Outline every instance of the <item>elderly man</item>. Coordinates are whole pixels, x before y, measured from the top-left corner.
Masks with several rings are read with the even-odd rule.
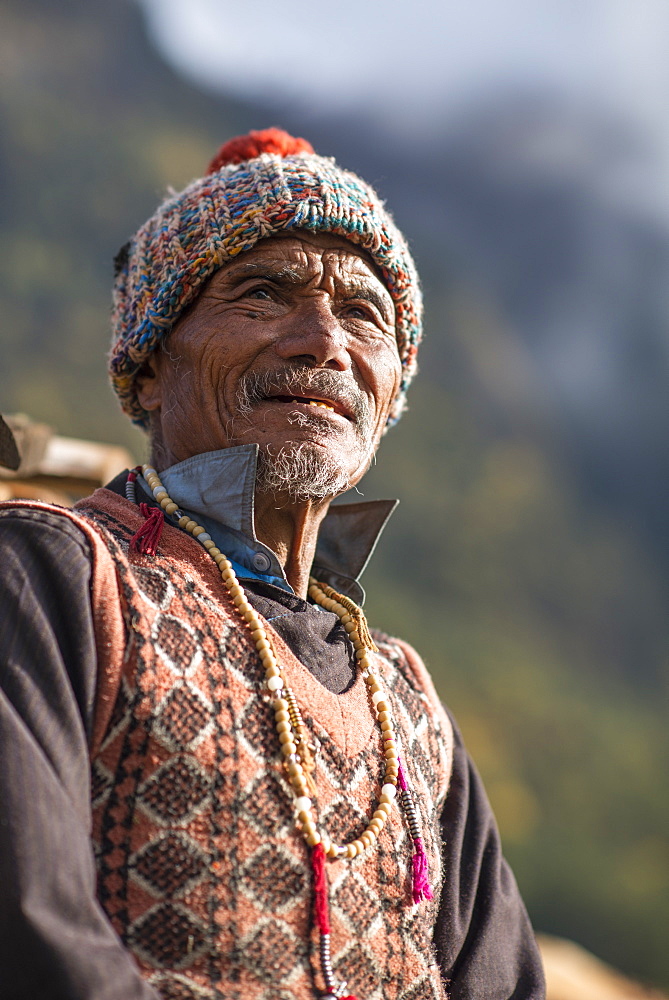
[[[2,997],[48,1000],[281,1000],[347,996],[351,1000],[422,1000],[444,998],[540,1000],[544,986],[534,940],[478,778],[416,652],[400,641],[367,630],[358,579],[393,504],[329,504],[367,471],[383,432],[399,418],[415,368],[422,313],[418,280],[406,243],[372,189],[306,144],[274,129],[233,140],[222,148],[207,175],[164,203],[117,257],[111,377],[126,412],[150,433],[151,464],[125,474],[70,511],[38,504],[5,505],[0,514],[3,626],[0,641],[2,695]]]

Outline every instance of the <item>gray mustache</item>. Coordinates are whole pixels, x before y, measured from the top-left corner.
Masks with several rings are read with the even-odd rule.
[[[241,412],[248,412],[257,404],[270,396],[279,395],[309,396],[312,392],[317,395],[323,395],[342,405],[351,413],[358,428],[364,432],[368,428],[371,418],[369,402],[365,395],[352,380],[327,370],[302,367],[301,368],[259,373],[249,373],[241,377],[238,386],[238,401]]]

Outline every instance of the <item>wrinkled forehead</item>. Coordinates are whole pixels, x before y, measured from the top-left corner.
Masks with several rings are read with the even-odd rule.
[[[260,240],[253,248],[239,255],[239,260],[248,259],[256,255],[266,258],[278,255],[285,256],[304,257],[310,253],[327,256],[335,255],[346,261],[349,266],[356,267],[362,273],[366,269],[384,284],[381,272],[369,253],[363,248],[342,236],[326,232],[311,232],[307,230],[296,229],[289,231],[282,231]]]

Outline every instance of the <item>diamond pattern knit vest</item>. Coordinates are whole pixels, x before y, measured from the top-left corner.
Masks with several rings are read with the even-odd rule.
[[[92,753],[94,842],[98,866],[100,902],[145,976],[165,1000],[311,1000],[321,989],[309,859],[296,824],[270,709],[262,693],[263,670],[248,632],[226,593],[216,566],[196,541],[167,524],[155,558],[129,552],[128,541],[143,521],[136,507],[109,491],[99,490],[72,515],[95,545],[93,593],[106,611],[96,614],[100,674]],[[362,1000],[439,1000],[446,996],[431,944],[441,876],[439,816],[447,793],[452,757],[452,731],[417,653],[403,643],[377,635],[379,668],[392,708],[423,831],[435,899],[416,907],[411,904],[411,843],[401,811],[395,807],[374,848],[356,859],[328,862],[334,973]],[[340,696],[326,690],[273,632],[285,678],[294,691],[316,747],[319,822],[340,843],[360,834],[378,794],[383,775],[381,744],[362,677]],[[120,605],[123,628],[109,626]]]

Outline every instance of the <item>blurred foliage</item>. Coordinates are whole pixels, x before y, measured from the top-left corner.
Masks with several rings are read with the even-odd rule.
[[[666,693],[666,577],[629,528],[582,499],[532,395],[532,370],[526,352],[474,290],[456,284],[435,235],[413,232],[399,205],[398,216],[411,235],[425,279],[429,334],[422,352],[422,374],[411,395],[411,411],[382,444],[378,462],[361,487],[368,496],[401,494],[402,504],[367,574],[368,610],[374,623],[415,643],[430,666],[441,694],[452,708],[487,784],[509,857],[537,928],[576,939],[630,974],[669,984],[668,805],[664,791],[668,736],[660,712]],[[0,373],[0,409],[26,412],[68,434],[124,444],[141,457],[143,439],[119,413],[104,376],[111,260],[128,235],[151,212],[168,184],[178,187],[201,172],[217,145],[232,134],[271,123],[263,110],[200,94],[165,68],[146,42],[138,9],[123,0],[96,3],[11,0],[0,11],[2,238],[0,242],[3,364]]]

